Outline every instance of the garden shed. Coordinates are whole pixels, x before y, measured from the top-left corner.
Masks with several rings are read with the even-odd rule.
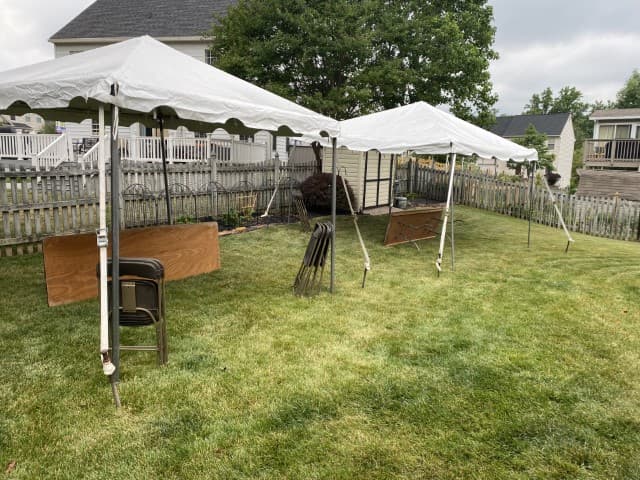
[[[363,151],[354,151],[342,146],[337,151],[337,163],[338,173],[345,178],[353,190],[354,196],[353,202],[354,210],[358,211],[367,208],[389,205],[391,192],[391,180],[393,176],[393,167],[394,159],[392,154],[384,154],[375,150]],[[325,148],[323,155],[323,170],[326,174],[331,172],[331,156],[333,151],[329,148]]]

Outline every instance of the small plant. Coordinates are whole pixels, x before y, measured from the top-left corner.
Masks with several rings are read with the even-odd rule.
[[[189,224],[194,223],[196,222],[195,218],[190,216],[184,215],[178,217],[175,221],[176,224]]]
[[[223,224],[227,226],[232,228],[236,228],[240,226],[241,222],[241,217],[236,211],[232,210],[222,215],[222,220]]]

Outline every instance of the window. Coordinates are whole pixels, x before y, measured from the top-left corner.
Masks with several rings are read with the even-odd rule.
[[[554,141],[548,141],[547,144],[547,148],[550,152],[551,151],[555,150],[555,145]]]
[[[607,124],[605,125],[600,125],[598,135],[599,139],[605,140],[622,139],[627,139],[631,138],[631,124],[625,124],[615,125]]]
[[[629,139],[630,137],[631,129],[631,125],[617,125],[616,127],[615,138],[618,139]]]
[[[195,138],[207,138],[207,134],[206,132],[202,132],[196,131],[195,133],[194,131]]]
[[[91,135],[94,136],[99,136],[99,124],[97,121],[93,120],[92,119],[91,130]]]
[[[207,63],[209,65],[214,65],[216,60],[211,49],[205,49],[205,63]]]
[[[251,143],[254,142],[254,136],[252,135],[239,135],[239,137],[240,141],[247,142]]]

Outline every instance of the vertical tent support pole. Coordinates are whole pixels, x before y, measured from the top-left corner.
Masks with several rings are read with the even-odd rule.
[[[118,146],[118,106],[111,106],[111,130],[110,134],[111,154],[111,220],[112,266],[112,293],[111,300],[112,306],[111,325],[112,359],[115,369],[111,376],[111,380],[116,406],[120,407],[120,401],[116,391],[119,378],[120,345],[119,324],[119,300],[120,280],[119,267],[120,247],[119,243],[120,225],[120,211],[119,207],[120,187],[120,158]],[[112,95],[117,96],[117,85],[113,85],[112,90]]]
[[[332,191],[331,206],[331,218],[333,229],[331,243],[331,257],[330,280],[330,292],[335,293],[335,269],[336,247],[336,214],[337,192],[336,193],[337,186],[336,175],[337,153],[336,149],[337,141],[335,137],[331,139],[332,141],[332,186],[331,193]]]
[[[529,204],[528,227],[528,249],[531,245],[531,228],[532,220],[533,202],[534,186],[534,182],[536,166],[535,162],[532,162],[531,173],[530,185],[529,200]]]
[[[450,176],[450,188],[451,202],[450,206],[451,216],[451,226],[450,224],[451,231],[450,235],[451,243],[451,265],[452,271],[455,271],[455,251],[454,228],[454,214],[455,206],[454,190],[455,160],[455,152],[452,156],[451,168],[452,170]]]
[[[397,163],[397,157],[393,154],[391,154],[390,165],[390,169],[391,169],[389,177],[390,177],[389,190],[389,209],[388,211],[390,216],[392,212],[393,202],[395,192],[393,187],[395,176],[394,159]]]
[[[165,198],[167,213],[167,222],[170,226],[172,223],[172,217],[170,195],[168,182],[167,163],[166,146],[164,136],[164,123],[162,115],[159,111],[157,116],[160,133],[161,145],[161,152],[163,169],[163,173],[165,192]]]
[[[452,192],[453,186],[454,172],[456,159],[456,155],[454,152],[452,155],[451,164],[449,184],[444,219],[442,224],[442,228],[438,256],[436,260],[436,265],[438,276],[442,269],[442,261],[445,242],[447,225],[452,199]]]
[[[109,323],[107,267],[108,253],[108,241],[106,217],[106,174],[105,123],[104,106],[100,104],[98,116],[99,132],[98,158],[99,186],[98,190],[99,194],[99,228],[97,231],[97,245],[99,249],[99,264],[100,272],[99,281],[100,293],[99,297],[100,305],[100,351],[104,375],[111,376],[114,372],[115,368],[111,360],[109,352]]]

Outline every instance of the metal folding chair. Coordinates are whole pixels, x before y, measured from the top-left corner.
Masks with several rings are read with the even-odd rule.
[[[149,326],[154,326],[156,331],[156,345],[138,345],[132,346],[120,345],[120,350],[149,351],[156,351],[158,355],[158,364],[163,365],[167,363],[168,358],[164,290],[164,267],[159,260],[151,258],[120,258],[120,326],[136,327]],[[111,306],[112,263],[110,259],[108,263],[109,303]]]

